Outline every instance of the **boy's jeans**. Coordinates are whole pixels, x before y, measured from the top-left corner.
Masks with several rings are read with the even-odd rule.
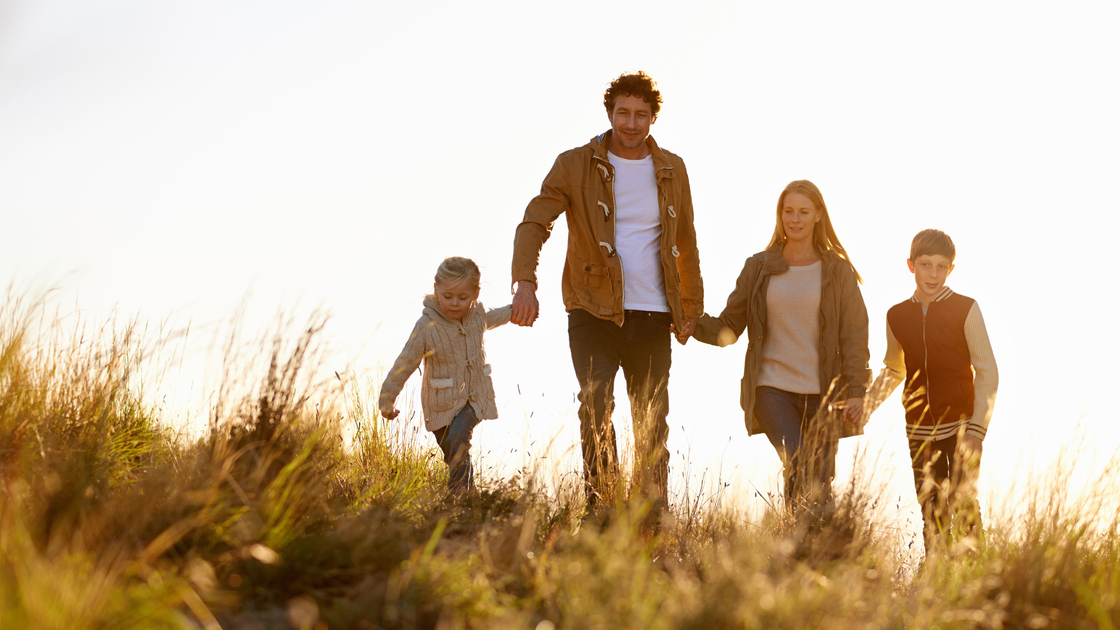
[[[830,483],[835,474],[835,461],[838,438],[830,433],[831,423],[825,414],[818,414],[820,395],[793,393],[767,386],[758,386],[756,390],[755,415],[783,462],[785,475],[785,498],[788,507],[796,507],[797,502],[810,498],[826,503],[831,496]]]
[[[923,515],[923,531],[927,554],[936,549],[938,538],[950,534],[950,527],[956,532],[967,535],[982,532],[982,523],[977,496],[977,473],[979,469],[979,456],[968,462],[961,461],[956,449],[958,437],[954,435],[947,438],[931,441],[908,440],[917,496]]]
[[[470,444],[474,429],[479,422],[471,405],[467,404],[462,408],[449,425],[432,431],[444,454],[444,460],[449,468],[449,478],[448,487],[453,492],[460,493],[474,489],[473,470],[470,455]]]

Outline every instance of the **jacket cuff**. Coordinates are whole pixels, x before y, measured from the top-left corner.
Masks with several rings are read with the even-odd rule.
[[[966,431],[966,433],[983,441],[986,436],[986,427],[974,422],[970,422]]]
[[[518,282],[525,281],[533,283],[535,285],[539,286],[535,272],[532,270],[514,270],[512,274],[511,290],[515,288],[515,286]]]
[[[865,398],[867,391],[865,387],[852,385],[847,388],[847,393],[846,398]]]

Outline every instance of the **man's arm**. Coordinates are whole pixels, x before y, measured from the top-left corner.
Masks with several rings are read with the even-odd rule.
[[[536,271],[542,246],[549,237],[556,219],[568,208],[570,201],[564,191],[564,183],[568,181],[566,170],[558,157],[542,185],[541,192],[527,205],[522,222],[518,226],[515,233],[512,267],[512,283],[516,285],[512,306],[512,323],[523,326],[531,326],[538,316],[539,306],[535,294],[537,283]]]
[[[676,233],[677,268],[680,275],[680,288],[684,313],[684,321],[679,335],[685,340],[693,334],[696,321],[704,312],[704,294],[694,221],[694,213],[688,176],[683,161],[680,167],[683,180],[680,207],[674,210],[678,213],[678,223]]]
[[[992,415],[998,384],[998,370],[984,321],[977,303],[974,302],[965,320],[964,331],[969,350],[971,362],[975,373],[974,386],[975,395],[974,402],[974,411],[966,434],[983,441]]]

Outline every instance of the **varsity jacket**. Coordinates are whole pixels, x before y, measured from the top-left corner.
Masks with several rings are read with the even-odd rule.
[[[543,182],[540,194],[530,201],[515,234],[512,267],[512,282],[529,281],[538,285],[536,273],[540,251],[558,217],[565,214],[569,231],[567,257],[562,276],[562,293],[566,310],[583,309],[595,316],[622,325],[624,320],[624,280],[622,263],[615,250],[615,229],[614,168],[607,159],[612,131],[606,131],[585,145],[560,154]],[[703,312],[703,290],[694,225],[690,188],[683,159],[658,146],[651,136],[646,139],[654,162],[661,226],[660,255],[666,295],[673,321],[679,331],[685,318],[699,317]]]
[[[890,394],[899,382],[905,381],[903,400],[909,439],[924,441],[938,440],[953,436],[964,425],[969,435],[984,439],[990,421],[998,385],[998,370],[980,310],[975,300],[944,287],[924,311],[916,295],[890,308],[887,314],[887,350],[883,369],[872,388],[873,405],[877,405]]]
[[[395,402],[405,383],[420,364],[424,364],[421,399],[427,430],[435,430],[449,425],[459,411],[468,403],[472,406],[478,419],[493,419],[498,417],[489,365],[485,361],[483,334],[486,330],[508,323],[512,312],[511,305],[487,311],[477,300],[459,322],[443,316],[436,298],[427,295],[424,300],[424,309],[407,342],[382,384],[379,400],[381,414],[386,415],[393,411]]]

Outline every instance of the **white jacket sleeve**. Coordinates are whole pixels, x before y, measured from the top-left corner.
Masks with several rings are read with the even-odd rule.
[[[905,378],[905,367],[904,354],[900,344],[895,337],[888,321],[886,327],[887,348],[884,359],[884,366],[876,378],[869,391],[865,401],[863,422],[865,423],[869,417],[893,392],[896,388]]]
[[[992,416],[998,383],[998,370],[984,321],[978,305],[974,302],[965,320],[964,331],[974,372],[974,410],[967,432],[980,439],[984,438]]]

